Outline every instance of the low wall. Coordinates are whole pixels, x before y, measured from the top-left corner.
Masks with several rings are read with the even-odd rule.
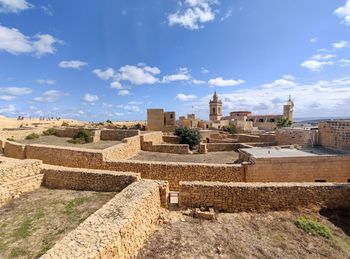
[[[68,147],[50,146],[34,144],[32,145],[26,145],[26,158],[31,159],[39,159],[43,161],[43,163],[47,164],[63,166],[72,167],[97,168],[100,168],[103,160],[103,155],[102,151],[98,150],[93,150],[76,148]]]
[[[30,129],[26,129],[24,130],[19,129],[17,130],[0,130],[0,137],[4,139],[12,138],[16,140],[22,140],[30,134],[35,133],[40,135],[46,129],[40,128],[34,128]]]
[[[154,132],[148,132],[141,135],[141,145],[143,149],[143,143],[146,142],[151,142],[155,145],[162,144],[163,142],[163,133],[161,131],[158,131]]]
[[[189,148],[189,145],[187,144],[162,144],[154,145],[153,142],[149,142],[143,142],[142,146],[142,150],[152,152],[166,153],[181,154],[192,154],[192,153]]]
[[[102,131],[101,129],[100,139],[103,140],[107,140],[120,141],[126,138],[133,137],[141,134],[139,130],[128,130],[110,129],[103,129]]]
[[[55,134],[57,137],[61,137],[72,138],[77,135],[77,133],[83,128],[73,127],[69,127],[65,128],[55,128]]]
[[[110,161],[105,163],[104,164],[104,169],[109,170],[128,172],[136,172],[141,174],[142,179],[151,179],[168,181],[170,189],[175,191],[179,189],[179,181],[211,181],[234,182],[241,182],[245,181],[244,168],[240,165],[229,165],[184,163],[170,162],[155,162],[133,161]]]
[[[179,144],[180,142],[180,138],[177,136],[168,135],[164,135],[162,138],[163,142],[174,144]]]
[[[13,199],[18,198],[21,194],[32,191],[39,188],[42,182],[43,176],[42,174],[37,174],[39,175],[35,175],[27,177],[0,185],[0,207],[4,206],[5,205]]]
[[[154,231],[161,212],[161,201],[159,188],[159,184],[155,181],[141,180],[143,181],[133,183],[118,194],[71,232],[60,241],[44,255],[40,258],[46,259],[61,258],[133,258],[137,256],[139,250],[147,239]]]
[[[4,155],[8,157],[20,159],[24,159],[25,157],[25,145],[16,143],[11,141],[5,141],[4,148]]]
[[[310,156],[308,157],[297,157],[275,158],[261,158],[257,159],[251,158],[252,164],[246,166],[246,178],[247,182],[313,182],[317,180],[324,180],[328,182],[347,182],[350,178],[350,156]]]
[[[212,152],[229,151],[233,151],[238,149],[236,143],[209,143],[205,144],[207,145],[208,152]]]
[[[330,148],[344,150],[350,150],[350,120],[340,120],[336,121],[332,121],[320,122],[319,125],[320,141],[320,145]]]
[[[237,134],[236,137],[238,138],[238,142],[241,143],[260,142],[260,136],[256,135],[242,134]]]
[[[179,203],[179,207],[213,207],[219,211],[229,212],[233,213],[238,212],[261,212],[275,210],[289,210],[293,209],[315,207],[324,207],[332,209],[350,208],[350,184],[325,184],[315,183],[311,184],[303,183],[261,183],[257,184],[251,183],[226,183],[204,182],[180,182]]]
[[[118,160],[127,159],[135,155],[141,150],[140,137],[141,136],[136,136],[132,137],[126,138],[122,140],[123,143],[107,148],[102,151],[103,152],[103,156],[105,160]]]
[[[27,177],[35,175],[40,174],[40,173],[42,162],[38,160],[22,160],[7,158],[2,157],[1,159],[0,157],[0,185]]]
[[[136,181],[140,180],[140,175],[136,173],[116,172],[88,169],[60,167],[56,166],[49,166],[45,165],[42,170],[42,172],[44,175],[43,185],[49,188],[66,189],[96,191],[107,191],[105,192],[113,191],[113,192],[122,190],[130,184]]]
[[[305,147],[318,145],[318,131],[316,130],[293,129],[278,129],[276,132],[276,140],[278,145],[300,145]]]

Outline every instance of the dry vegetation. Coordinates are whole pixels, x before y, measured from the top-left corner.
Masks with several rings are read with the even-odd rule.
[[[74,229],[89,216],[115,195],[115,193],[107,193],[84,191],[56,190],[52,190],[44,188],[38,190],[20,197],[7,206],[0,209],[0,258],[37,258],[42,255],[70,231]]]
[[[270,212],[262,214],[251,213],[219,214],[217,222],[197,219],[184,215],[179,212],[172,211],[166,214],[159,228],[139,254],[139,258],[350,258],[350,211],[327,211],[322,214],[304,211],[300,212]],[[310,224],[305,228],[298,226],[297,222],[300,217],[307,218],[316,232],[310,231]],[[330,233],[329,237],[322,234]]]

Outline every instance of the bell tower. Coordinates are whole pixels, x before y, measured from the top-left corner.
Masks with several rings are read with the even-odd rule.
[[[294,103],[291,98],[291,95],[289,95],[289,98],[286,105],[283,106],[283,114],[284,118],[285,118],[292,122],[293,120],[294,104]]]
[[[220,121],[222,117],[222,102],[219,98],[215,90],[212,101],[211,99],[208,106],[210,106],[209,119],[211,121]]]

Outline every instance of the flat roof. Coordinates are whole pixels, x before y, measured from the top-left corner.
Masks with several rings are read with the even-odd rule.
[[[346,151],[330,149],[323,147],[318,147],[298,149],[292,148],[269,147],[255,147],[251,148],[247,148],[239,149],[247,153],[256,158],[267,158],[290,157],[306,157],[310,156],[329,155],[350,155],[350,151]]]

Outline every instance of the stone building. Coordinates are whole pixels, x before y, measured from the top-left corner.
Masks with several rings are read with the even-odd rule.
[[[209,113],[209,120],[215,122],[217,122],[221,120],[222,116],[222,102],[219,98],[215,90],[212,101],[211,99],[209,103],[210,110]]]
[[[166,112],[165,113],[163,109],[147,109],[147,129],[151,131],[167,131],[174,130],[176,127],[176,119],[175,112]]]

